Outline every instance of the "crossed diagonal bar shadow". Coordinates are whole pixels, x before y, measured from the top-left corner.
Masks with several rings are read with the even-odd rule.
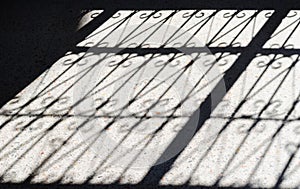
[[[79,6],[86,20],[78,23],[78,31],[71,35],[69,39],[61,39],[66,45],[57,50],[61,52],[46,60],[58,59],[41,67],[37,78],[31,78],[32,82],[20,84],[23,90],[3,104],[1,109],[0,152],[0,163],[1,187],[55,187],[59,188],[138,187],[166,188],[221,187],[296,187],[300,186],[299,153],[299,135],[300,131],[298,105],[300,92],[297,83],[299,75],[299,44],[296,37],[300,34],[300,13],[296,4],[293,8],[278,3],[270,8],[267,3],[247,4],[236,3],[231,6],[225,3],[198,4],[193,1],[182,9],[168,3],[139,5],[135,6],[117,2],[113,8],[105,8],[105,4],[92,3]],[[145,73],[149,73],[149,69],[153,72],[138,87],[131,84],[132,80],[136,81]],[[90,76],[94,82],[91,86],[81,82],[86,76]],[[215,68],[220,72],[208,77]],[[197,66],[201,68],[200,72],[192,72]],[[194,38],[200,40],[203,44],[195,43]],[[163,82],[155,80],[159,76],[163,78]],[[175,30],[169,30],[169,26],[176,26]],[[173,90],[177,85],[182,91]],[[91,107],[88,99],[94,99]],[[186,84],[184,80],[190,80],[191,84]],[[188,55],[194,59],[186,59]]]

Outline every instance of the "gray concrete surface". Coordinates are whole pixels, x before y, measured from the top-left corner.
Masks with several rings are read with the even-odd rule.
[[[8,182],[17,183],[27,181],[38,183],[112,184],[136,184],[208,186],[241,187],[248,185],[252,187],[275,187],[292,188],[300,186],[300,169],[299,136],[300,132],[299,109],[300,79],[299,52],[293,49],[299,49],[300,23],[300,11],[291,10],[276,29],[260,51],[250,60],[248,66],[231,86],[223,75],[235,65],[247,47],[275,12],[271,10],[241,10],[199,10],[161,11],[119,11],[82,41],[77,44],[77,48],[67,53],[1,108],[0,119],[1,124],[0,137],[0,175],[3,183]],[[96,10],[86,14],[79,23],[78,29],[102,14],[103,10]],[[210,102],[204,112],[199,108],[210,95]],[[164,44],[167,50],[163,55],[154,50]],[[209,118],[198,128],[202,114],[209,114]],[[133,51],[125,53],[129,49],[139,49],[138,54]],[[157,169],[155,173],[151,175],[154,164]]]

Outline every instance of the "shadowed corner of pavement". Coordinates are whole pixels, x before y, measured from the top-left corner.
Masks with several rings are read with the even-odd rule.
[[[1,66],[0,73],[0,105],[1,107],[46,70],[58,59],[65,54],[67,49],[74,44],[73,37],[76,31],[77,24],[80,17],[80,5],[79,1],[30,1],[1,1],[0,22],[1,26],[0,35],[0,53],[1,51],[0,62]]]

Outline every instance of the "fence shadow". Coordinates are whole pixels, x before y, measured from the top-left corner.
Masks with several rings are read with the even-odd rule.
[[[1,22],[8,27],[1,33],[2,40],[1,51],[6,53],[1,58],[1,100],[0,153],[1,188],[147,188],[242,187],[246,188],[265,187],[298,187],[299,165],[297,161],[299,154],[299,89],[296,83],[298,77],[300,48],[297,42],[300,20],[299,4],[283,4],[279,1],[272,4],[268,1],[252,3],[237,1],[212,1],[208,3],[192,1],[188,3],[171,2],[151,3],[147,1],[143,4],[127,2],[89,2],[85,3],[57,2],[51,9],[43,3],[30,2],[12,5],[1,12]],[[84,14],[90,21],[78,30],[78,23]],[[176,24],[176,29],[169,27]],[[266,174],[270,179],[264,178]]]

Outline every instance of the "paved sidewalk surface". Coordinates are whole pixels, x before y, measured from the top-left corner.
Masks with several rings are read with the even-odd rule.
[[[104,22],[60,58],[9,101],[0,110],[0,178],[5,187],[5,183],[48,184],[72,186],[122,186],[127,187],[142,186],[174,186],[267,187],[295,188],[300,186],[300,107],[299,103],[300,93],[300,59],[299,55],[300,43],[300,10],[290,10],[285,13],[272,10],[219,10],[209,9],[191,10],[118,10]],[[84,13],[78,25],[78,31],[100,18],[108,16],[104,10],[94,10]]]

